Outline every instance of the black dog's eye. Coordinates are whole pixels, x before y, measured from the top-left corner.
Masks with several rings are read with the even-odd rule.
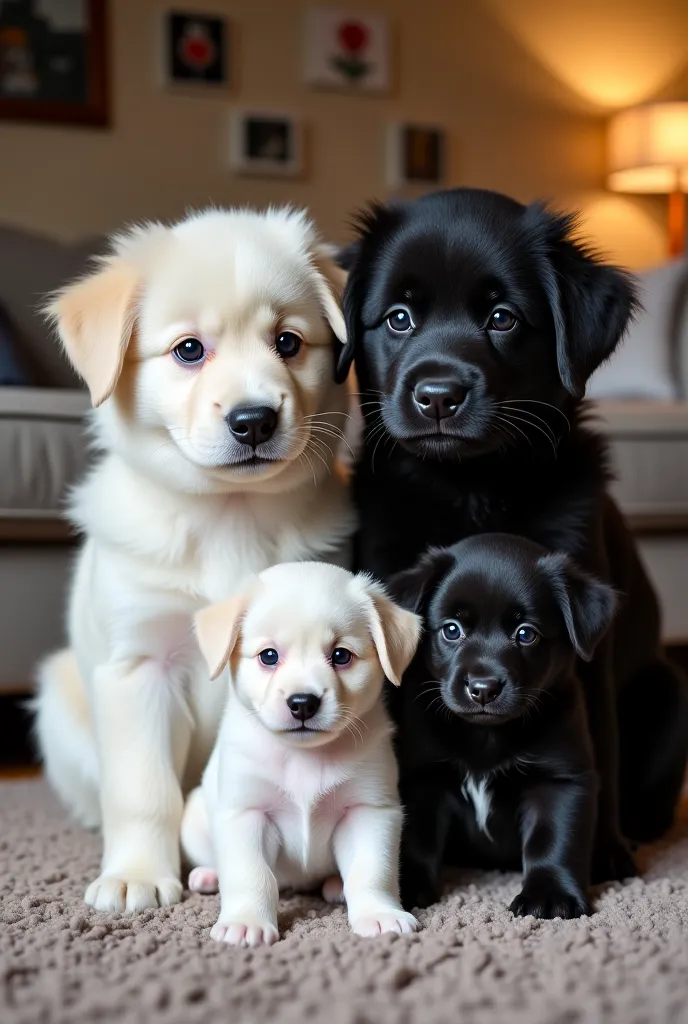
[[[343,667],[348,665],[352,662],[353,655],[351,651],[345,648],[335,648],[331,655],[331,664],[336,667]]]
[[[203,344],[197,339],[192,337],[188,337],[179,342],[172,350],[175,359],[181,363],[188,365],[197,364],[204,360],[205,354],[205,350]]]
[[[279,659],[278,652],[274,649],[270,648],[259,652],[259,659],[263,665],[270,667],[276,665]]]
[[[514,314],[512,314],[508,309],[500,308],[494,311],[491,317],[488,325],[488,329],[500,332],[506,332],[510,331],[517,325],[518,321]]]
[[[462,629],[458,622],[451,621],[444,624],[441,629],[441,633],[446,640],[451,642],[459,640],[463,635]]]
[[[277,336],[275,343],[276,350],[281,357],[285,359],[291,358],[297,355],[300,349],[302,341],[300,337],[295,333],[290,331],[284,331]]]
[[[404,306],[399,306],[393,308],[386,313],[386,321],[390,329],[397,334],[405,334],[415,327],[411,314],[408,308]]]
[[[515,637],[517,643],[521,646],[533,646],[540,638],[538,633],[531,625],[522,625],[516,630]]]

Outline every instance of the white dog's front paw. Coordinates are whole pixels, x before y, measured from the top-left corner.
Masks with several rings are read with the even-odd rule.
[[[218,892],[219,888],[218,873],[212,868],[199,866],[192,869],[188,878],[188,887],[190,891],[206,894],[214,894]]]
[[[241,947],[256,947],[264,945],[269,946],[279,940],[279,933],[275,924],[269,921],[254,920],[250,921],[246,918],[242,921],[225,921],[221,916],[212,928],[210,934],[211,938],[220,942]]]
[[[128,912],[135,913],[151,908],[171,906],[181,901],[182,889],[181,881],[173,876],[162,876],[154,879],[103,874],[88,886],[85,895],[85,901],[96,910],[107,912]]]
[[[387,910],[359,916],[351,922],[351,928],[354,933],[367,937],[376,936],[386,932],[394,932],[400,934],[411,934],[420,928],[419,922],[410,914],[400,908],[396,910]]]

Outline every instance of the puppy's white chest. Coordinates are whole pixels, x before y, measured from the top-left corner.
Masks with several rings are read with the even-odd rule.
[[[478,827],[487,837],[491,839],[488,822],[491,808],[491,793],[487,777],[481,776],[466,775],[461,788],[464,797],[472,802]]]

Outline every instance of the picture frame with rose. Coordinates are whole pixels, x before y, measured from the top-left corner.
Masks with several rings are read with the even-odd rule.
[[[388,22],[383,16],[345,12],[325,7],[311,7],[305,13],[305,81],[312,86],[356,92],[384,94],[390,90],[390,55]]]

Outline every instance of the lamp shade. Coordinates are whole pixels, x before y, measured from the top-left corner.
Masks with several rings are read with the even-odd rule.
[[[609,126],[609,172],[608,185],[613,191],[633,193],[670,193],[678,188],[688,192],[688,101],[650,104],[618,112],[611,120]]]

